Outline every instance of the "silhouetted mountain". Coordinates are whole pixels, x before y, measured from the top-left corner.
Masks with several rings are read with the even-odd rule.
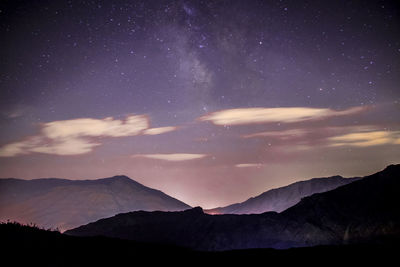
[[[111,266],[125,266],[129,263],[144,262],[150,266],[157,264],[180,266],[196,265],[217,266],[226,265],[232,262],[238,265],[254,265],[264,262],[275,265],[284,266],[291,264],[311,266],[321,266],[321,260],[329,259],[329,266],[349,265],[354,266],[370,265],[385,266],[392,265],[398,258],[399,245],[398,240],[387,240],[379,244],[331,246],[323,246],[283,250],[267,249],[241,250],[218,252],[201,252],[174,246],[140,243],[133,241],[102,237],[76,237],[12,223],[0,224],[0,235],[2,239],[2,262],[6,262],[12,266]]]
[[[334,177],[322,178],[316,178],[291,184],[287,186],[274,189],[267,191],[255,197],[253,197],[243,202],[230,205],[225,207],[221,207],[213,209],[205,210],[206,213],[211,214],[258,214],[271,211],[281,212],[298,203],[303,198],[312,194],[325,192],[355,181],[360,178],[344,178],[340,176],[332,176]]]
[[[50,179],[23,180],[17,179],[0,179],[0,220],[14,220],[23,223],[33,223],[46,228],[58,228],[62,230],[70,229],[102,218],[125,212],[137,210],[148,210],[175,211],[184,210],[191,207],[184,203],[167,195],[160,191],[145,186],[125,176],[116,176],[110,178],[82,181],[50,178]]]
[[[66,232],[67,234],[79,236],[95,236],[99,235],[145,242],[170,244],[202,250],[224,250],[254,248],[287,248],[291,247],[355,243],[374,242],[387,238],[398,238],[400,234],[400,210],[397,205],[400,201],[400,165],[391,165],[384,170],[375,174],[327,192],[315,194],[305,198],[294,206],[281,213],[272,212],[250,215],[212,215],[204,214],[200,207],[180,212],[132,212],[97,221]]]

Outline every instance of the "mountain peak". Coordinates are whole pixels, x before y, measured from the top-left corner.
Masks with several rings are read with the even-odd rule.
[[[113,178],[111,179],[126,180],[132,180],[132,179],[125,175],[116,175],[110,178]]]
[[[158,190],[143,185],[124,175],[117,175],[112,177],[93,180],[70,180],[52,179],[18,180],[2,181],[0,188],[0,220],[15,220],[25,223],[33,222],[44,228],[58,228],[62,230],[70,229],[102,218],[122,213],[139,210],[152,211],[182,211],[191,207],[190,206]],[[33,214],[28,216],[23,214]]]
[[[345,179],[345,178],[339,175],[335,175],[327,178],[341,179]],[[318,179],[318,178],[317,177],[317,179]]]

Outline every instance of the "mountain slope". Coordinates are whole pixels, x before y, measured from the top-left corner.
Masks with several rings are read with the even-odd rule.
[[[17,179],[0,179],[0,220],[14,220],[24,223],[35,223],[42,227],[49,228],[58,228],[62,230],[70,229],[102,218],[112,216],[119,213],[137,210],[148,210],[177,211],[186,209],[191,207],[184,203],[167,195],[160,191],[149,188],[125,176],[116,176],[110,178],[80,181],[50,178],[52,179],[23,180]]]
[[[80,236],[93,236],[100,235],[144,242],[172,244],[202,250],[222,250],[256,248],[283,248],[329,244],[359,243],[377,241],[381,239],[400,237],[400,210],[397,205],[400,201],[400,165],[386,167],[383,171],[327,192],[312,195],[303,199],[296,205],[282,213],[270,212],[261,214],[245,215],[212,215],[204,214],[201,208],[197,208],[180,212],[133,212],[119,215],[82,226],[65,233]]]
[[[287,186],[267,191],[257,196],[240,203],[233,204],[225,207],[221,207],[213,209],[205,210],[206,213],[213,214],[258,214],[270,211],[282,212],[284,210],[296,204],[304,197],[317,193],[325,192],[355,181],[360,178],[344,178],[340,176],[332,176],[334,177],[322,178],[316,178],[291,184]]]
[[[290,220],[295,220],[302,225],[311,224],[316,228],[323,229],[323,234],[318,237],[323,243],[338,244],[343,242],[347,243],[366,241],[380,237],[389,235],[400,236],[400,209],[397,207],[400,202],[400,165],[390,165],[384,170],[375,174],[365,177],[361,180],[355,182],[328,192],[318,194],[305,198],[299,203],[285,211],[281,215]]]

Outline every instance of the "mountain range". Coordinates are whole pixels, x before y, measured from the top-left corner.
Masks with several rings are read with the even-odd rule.
[[[44,228],[57,228],[62,231],[120,213],[138,210],[152,211],[156,210],[165,211],[176,211],[188,209],[190,206],[157,190],[145,186],[125,176],[116,176],[109,178],[94,180],[72,180],[51,178],[47,179],[24,180],[18,179],[0,179],[0,221],[10,220],[25,223],[33,223]]]
[[[74,228],[81,225],[121,213],[140,210],[149,211],[178,211],[191,208],[190,206],[167,195],[160,191],[145,186],[125,176],[120,175],[109,178],[82,181],[52,178],[44,179],[25,180],[12,178],[6,179],[0,179],[0,221],[12,220],[22,223],[33,223],[44,228],[57,228],[62,231]],[[295,183],[288,186],[268,191],[245,202],[222,208],[205,211],[210,214],[219,213],[247,214],[254,213],[260,213],[268,211],[275,211],[279,212],[299,202],[301,198],[315,193],[327,191],[342,185],[357,180],[357,178],[343,178],[339,176],[325,178],[316,178]]]
[[[213,214],[256,214],[271,211],[281,212],[294,205],[300,201],[303,198],[312,194],[325,192],[355,181],[361,178],[344,178],[340,176],[332,176],[334,177],[316,178],[304,181],[297,182],[286,186],[267,191],[255,197],[253,197],[243,202],[234,204],[228,206],[205,210],[206,213]]]
[[[400,210],[397,205],[400,201],[400,165],[390,165],[384,170],[330,191],[314,194],[304,198],[294,206],[280,213],[275,212],[247,215],[206,215],[200,207],[179,212],[148,212],[140,211],[121,214],[92,223],[67,231],[66,234],[76,236],[104,236],[132,240],[140,242],[175,245],[200,250],[212,251],[257,248],[285,248],[322,245],[340,245],[344,244],[378,242],[382,240],[400,237]]]

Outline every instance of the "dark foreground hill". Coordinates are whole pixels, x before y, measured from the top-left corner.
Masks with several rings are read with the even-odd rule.
[[[258,248],[284,248],[323,245],[334,245],[368,243],[387,238],[396,238],[400,236],[400,210],[397,205],[400,201],[400,165],[391,165],[382,171],[354,182],[324,193],[315,194],[305,198],[296,205],[282,213],[270,212],[262,214],[246,215],[212,215],[204,214],[201,208],[197,208],[180,212],[133,212],[121,214],[76,228],[65,233],[70,235],[81,236],[105,236],[132,240],[142,242],[170,244],[200,250],[224,250]]]
[[[156,210],[167,211],[176,211],[188,209],[190,206],[159,191],[145,186],[125,176],[117,176],[109,178],[83,181],[60,179],[39,179],[31,180],[9,179],[0,179],[0,221],[10,220],[25,223],[34,223],[45,228],[58,228],[63,231],[69,229],[120,213],[138,210],[152,211]]]
[[[102,237],[76,237],[17,224],[0,224],[0,234],[2,238],[1,251],[1,260],[11,266],[101,266],[139,266],[143,265],[150,266],[154,265],[173,266],[223,266],[230,263],[239,264],[244,266],[263,265],[293,266],[293,264],[304,266],[327,266],[358,266],[368,264],[380,266],[388,266],[397,260],[397,254],[399,250],[398,240],[383,240],[379,243],[359,245],[325,246],[302,248],[297,248],[285,250],[265,249],[239,250],[219,252],[200,252],[178,247],[163,245],[139,243],[133,241]]]
[[[267,191],[255,197],[253,197],[243,202],[234,204],[228,206],[205,210],[206,213],[211,214],[258,214],[271,211],[281,212],[298,203],[303,198],[316,193],[320,193],[332,190],[340,186],[359,180],[359,178],[344,178],[340,176],[332,176],[334,177],[318,178],[314,178],[309,180],[297,182],[286,186]]]

